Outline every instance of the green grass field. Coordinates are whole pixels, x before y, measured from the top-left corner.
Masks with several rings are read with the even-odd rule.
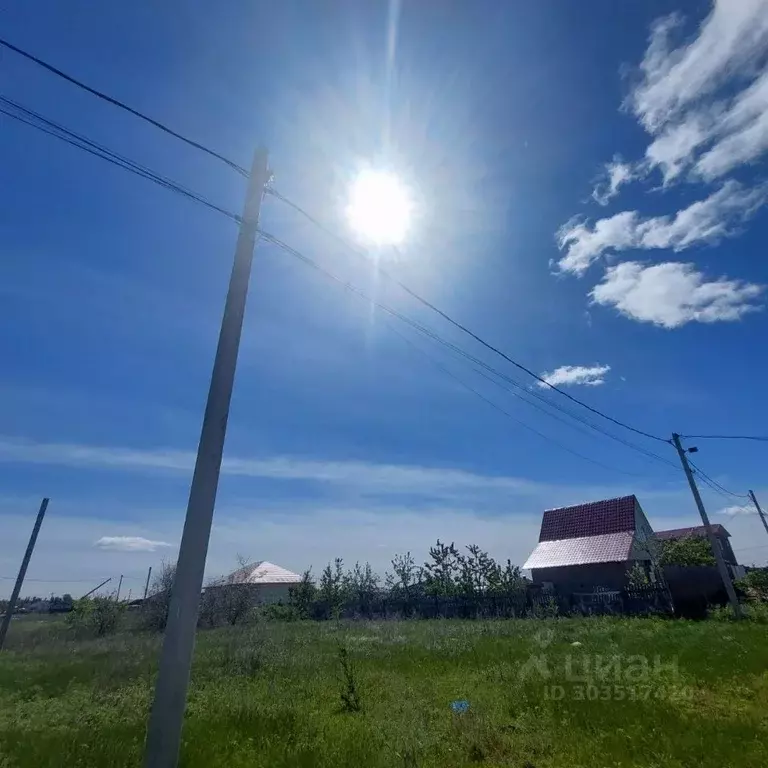
[[[311,766],[514,766],[518,768],[651,766],[755,766],[768,766],[768,639],[765,626],[746,623],[593,618],[483,622],[439,621],[352,623],[272,623],[199,633],[187,713],[181,765],[198,767]],[[46,766],[139,766],[159,644],[157,636],[124,634],[87,642],[70,639],[62,621],[37,622],[13,622],[7,650],[0,654],[0,767],[5,768],[42,768]],[[340,696],[345,687],[339,652],[340,644],[348,650],[362,711],[346,712]],[[469,711],[453,713],[452,701],[467,699]]]

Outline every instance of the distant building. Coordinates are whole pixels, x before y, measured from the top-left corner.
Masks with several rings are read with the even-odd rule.
[[[658,541],[681,539],[692,537],[707,538],[706,528],[703,526],[697,526],[659,531],[655,533],[655,537]],[[732,566],[737,566],[737,560],[729,541],[730,533],[720,524],[712,524],[711,526],[716,541],[726,563]]]
[[[565,594],[593,592],[597,589],[620,590],[626,586],[628,569],[639,562],[652,582],[656,579],[653,531],[636,497],[632,495],[544,511],[538,544],[522,568],[531,569],[533,582],[550,583],[559,591]]]
[[[240,585],[249,587],[254,594],[254,602],[264,604],[269,603],[288,602],[290,587],[301,582],[301,576],[268,561],[257,561],[238,569],[230,574],[215,585],[205,589],[225,588]]]

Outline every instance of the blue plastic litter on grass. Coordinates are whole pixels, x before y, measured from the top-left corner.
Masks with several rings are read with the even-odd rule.
[[[451,707],[454,713],[461,714],[466,713],[469,709],[470,705],[467,700],[457,700],[452,702]]]

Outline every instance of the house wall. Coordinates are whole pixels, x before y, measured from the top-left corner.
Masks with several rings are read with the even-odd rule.
[[[631,566],[632,562],[619,562],[615,563],[600,563],[552,568],[532,569],[532,578],[535,583],[552,582],[560,593],[591,592],[597,587],[619,590],[626,586],[626,571]]]
[[[737,560],[732,548],[730,542],[726,536],[717,535],[715,538],[720,542],[721,550],[724,558],[726,562],[736,566]]]
[[[275,584],[263,584],[258,586],[257,595],[257,602],[261,604],[269,604],[282,602],[287,604],[289,600],[289,591],[292,584],[288,583],[277,583]]]

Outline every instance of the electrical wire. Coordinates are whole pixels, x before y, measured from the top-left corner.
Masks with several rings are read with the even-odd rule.
[[[563,450],[604,469],[634,476],[642,476],[635,473],[605,464],[581,453],[557,441],[514,416],[496,403],[468,384],[435,359],[404,334],[397,330],[392,324],[387,322],[389,329],[403,340],[413,349],[420,354],[439,370],[464,388],[519,425]],[[483,375],[481,371],[475,371]],[[485,377],[491,380],[489,376]]]
[[[520,387],[521,385],[478,358],[473,356],[457,346],[447,341],[427,327],[383,303],[373,299],[356,286],[325,269],[312,259],[279,239],[263,230],[258,230],[262,239],[275,245],[325,276],[384,312],[417,330],[421,334],[430,338],[496,375]],[[667,465],[679,471],[677,465],[654,453],[601,429],[601,433],[627,446]],[[571,417],[579,418],[566,411]],[[595,427],[589,422],[583,422],[589,425]],[[554,403],[548,403],[556,407]]]
[[[100,91],[90,86],[26,51],[1,38],[0,45],[10,50],[72,84],[106,102],[118,107],[139,118],[177,139],[219,160],[246,177],[250,176],[246,169],[215,151],[175,131],[162,123],[129,106],[123,102]]]
[[[13,100],[0,95],[0,113],[49,135],[59,139],[70,145],[157,184],[169,190],[184,196],[239,223],[240,217],[209,201],[198,194],[136,162],[111,150],[104,146],[53,121]]]
[[[135,162],[71,130],[8,98],[0,96],[0,112],[80,149],[189,198],[237,222],[240,217],[206,200],[197,194]],[[535,398],[548,407],[556,409],[587,426],[651,458],[674,465],[642,447],[625,440],[598,427],[546,398],[540,393],[528,390],[523,385],[457,346],[446,341],[430,330],[408,318],[407,321],[423,334],[442,344],[456,354],[484,368],[495,376],[515,387],[520,392],[515,392],[487,374],[475,369],[482,376],[551,417],[577,429],[573,424],[544,409],[530,398]],[[288,245],[272,237],[272,242],[287,250]],[[335,281],[344,282],[339,278],[332,276]]]
[[[643,447],[615,435],[550,401],[537,392],[528,389],[515,380],[454,344],[444,339],[429,328],[386,305],[371,298],[357,287],[325,269],[316,262],[272,235],[260,230],[263,239],[277,246],[314,269],[393,317],[395,317],[463,358],[470,361],[512,385],[527,395],[533,396],[549,406],[557,409],[574,419],[608,437],[630,448],[671,467],[677,472],[679,469],[676,464]],[[509,391],[553,418],[558,418],[528,399],[502,387]],[[487,376],[495,385],[500,386],[499,382]]]
[[[551,383],[524,365],[515,360],[498,348],[485,340],[466,326],[456,320],[432,303],[415,292],[386,270],[380,268],[379,272],[424,306],[435,312],[448,322],[488,349],[501,357],[542,384],[548,387],[595,414],[623,428],[650,439],[666,443],[670,441],[632,426],[601,411],[587,404]],[[352,252],[366,259],[367,254],[349,242],[304,209],[270,186],[266,191],[295,210],[328,235],[342,244]]]
[[[750,440],[755,441],[768,442],[768,436],[738,435],[680,435],[687,439],[714,439],[737,440]]]
[[[729,496],[736,498],[748,499],[750,498],[748,494],[739,494],[729,490],[706,474],[692,461],[688,457],[688,462],[695,471],[696,475],[711,489],[725,497]]]

